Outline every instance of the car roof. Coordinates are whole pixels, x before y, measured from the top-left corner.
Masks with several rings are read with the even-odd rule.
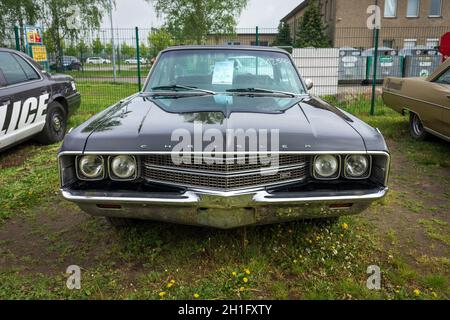
[[[224,50],[237,51],[241,50],[262,51],[277,52],[286,54],[290,54],[285,50],[274,47],[253,46],[239,45],[184,45],[178,46],[169,47],[162,51],[161,53],[169,51],[195,50]]]

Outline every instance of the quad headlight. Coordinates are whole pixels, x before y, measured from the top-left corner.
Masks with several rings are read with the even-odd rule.
[[[136,178],[137,172],[137,163],[135,157],[127,155],[118,155],[120,156],[110,157],[110,177],[114,180],[132,180]]]
[[[105,174],[105,170],[104,161],[103,157],[95,155],[87,155],[78,158],[78,162],[77,169],[78,177],[83,180],[96,180],[103,179]]]
[[[370,174],[371,158],[365,155],[349,155],[345,161],[345,177],[352,179],[362,179],[367,178]]]
[[[338,157],[333,155],[320,155],[315,157],[313,167],[314,172],[314,176],[318,179],[335,179],[339,177],[339,162],[340,162]]]

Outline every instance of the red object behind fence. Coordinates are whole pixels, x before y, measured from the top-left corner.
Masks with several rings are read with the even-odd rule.
[[[449,58],[450,58],[450,32],[448,32],[442,36],[440,44],[440,48],[439,50],[440,52],[443,56],[443,61],[444,61]]]

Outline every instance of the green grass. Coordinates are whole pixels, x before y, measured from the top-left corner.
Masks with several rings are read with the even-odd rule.
[[[29,227],[23,239],[16,240],[24,247],[30,246],[33,250],[25,251],[7,239],[0,241],[0,255],[12,263],[0,267],[0,299],[195,299],[332,299],[450,299],[448,278],[450,267],[450,260],[444,257],[420,256],[411,262],[403,249],[399,250],[398,244],[402,239],[393,228],[384,233],[379,232],[369,220],[362,216],[344,218],[336,225],[321,225],[303,221],[285,224],[225,231],[157,223],[151,223],[118,231],[111,228],[101,219],[86,218],[76,207],[62,200],[58,193],[58,180],[56,156],[60,144],[44,147],[31,144],[23,147],[32,154],[21,164],[6,168],[0,167],[0,233],[13,220]],[[406,119],[388,109],[378,101],[376,117],[368,117],[368,102],[361,97],[345,101],[334,101],[339,106],[357,115],[378,128],[401,149],[409,150],[404,153],[417,171],[435,174],[439,169],[448,167],[448,145],[436,141],[416,143],[409,138]],[[78,87],[83,96],[83,107],[70,121],[70,126],[76,126],[98,111],[135,92],[135,85],[79,82]],[[426,207],[426,203],[407,201],[407,194],[395,190],[390,198],[373,206],[372,215],[381,215],[393,204],[418,215]],[[443,220],[423,218],[417,225],[433,243],[448,247],[448,224]],[[69,291],[65,286],[66,279],[65,270],[71,263],[82,266],[82,290]],[[366,289],[366,270],[369,265],[379,265],[382,271],[382,291],[373,291]],[[408,183],[414,178],[401,171],[395,174],[398,180]],[[444,181],[443,188],[448,191],[448,181]],[[386,240],[389,244],[387,251],[383,244]]]

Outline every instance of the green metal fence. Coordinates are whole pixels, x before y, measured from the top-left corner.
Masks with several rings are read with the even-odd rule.
[[[387,76],[404,76],[406,68],[420,74],[423,68],[414,65],[423,62],[423,58],[412,59],[402,56],[412,53],[401,49],[406,45],[405,37],[416,38],[416,45],[429,46],[437,45],[429,43],[432,39],[439,39],[450,27],[440,27],[424,28],[385,28],[380,30],[378,35],[379,41],[375,42],[377,34],[366,28],[339,28],[335,30],[328,49],[306,50],[283,46],[291,53],[302,75],[312,78],[316,85],[314,93],[326,96],[336,96],[341,101],[363,98],[368,100],[372,95],[374,101],[379,97],[381,81]],[[47,66],[51,72],[65,73],[73,76],[83,97],[82,111],[93,112],[108,106],[116,101],[140,90],[150,70],[152,63],[162,44],[154,39],[157,29],[133,28],[118,28],[111,31],[111,29],[79,30],[77,38],[62,40],[59,47],[49,38],[43,38],[48,50],[49,62]],[[252,27],[254,28],[237,28],[233,34],[211,34],[203,38],[200,44],[215,45],[249,45],[270,46],[275,42],[277,28]],[[5,32],[0,38],[0,43],[3,47],[24,48],[17,29]],[[171,40],[170,45],[190,44]],[[379,51],[372,50],[376,43],[380,47]],[[433,57],[434,60],[439,61],[439,57]]]

